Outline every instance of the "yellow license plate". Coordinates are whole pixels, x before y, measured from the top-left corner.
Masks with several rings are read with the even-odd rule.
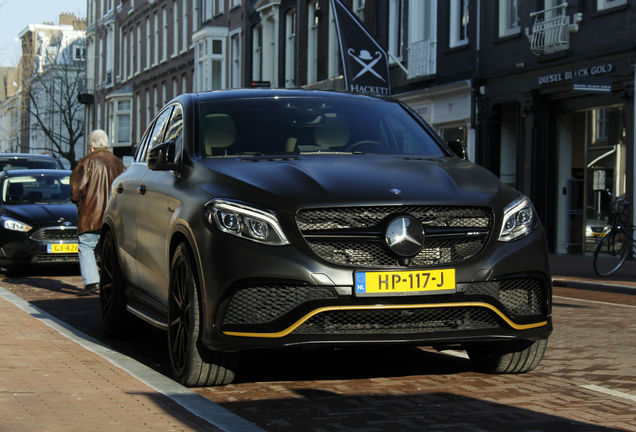
[[[48,244],[47,247],[47,253],[78,253],[78,244]]]
[[[452,293],[456,292],[455,269],[432,269],[431,270],[380,272],[381,271],[355,272],[355,291],[356,295],[378,295],[431,294]]]

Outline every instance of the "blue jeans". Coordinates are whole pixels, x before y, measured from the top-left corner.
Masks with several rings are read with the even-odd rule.
[[[78,254],[81,275],[85,286],[92,284],[99,283],[100,277],[95,255],[95,249],[100,237],[100,230],[96,231],[85,232],[79,235]]]

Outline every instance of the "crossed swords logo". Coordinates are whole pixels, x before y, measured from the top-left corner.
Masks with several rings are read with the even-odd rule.
[[[373,68],[382,57],[382,54],[378,51],[375,52],[375,57],[371,56],[368,50],[360,50],[360,54],[356,55],[354,48],[349,48],[348,53],[354,60],[362,66],[362,69],[358,73],[351,81],[355,80],[367,72],[372,74],[384,82],[386,82],[384,78],[373,69]]]

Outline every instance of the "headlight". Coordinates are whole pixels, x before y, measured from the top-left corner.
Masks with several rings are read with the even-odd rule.
[[[285,245],[289,243],[285,236],[275,215],[272,213],[240,204],[222,200],[214,200],[207,204],[207,214],[208,222],[214,225],[222,231],[230,234],[257,242],[272,245]]]
[[[499,241],[510,241],[518,239],[527,235],[533,231],[536,227],[537,223],[536,213],[530,200],[526,197],[522,197],[508,205],[504,210],[502,227],[499,237]]]
[[[0,218],[0,222],[3,228],[10,230],[22,232],[28,232],[33,228],[27,224],[17,220],[4,216]]]

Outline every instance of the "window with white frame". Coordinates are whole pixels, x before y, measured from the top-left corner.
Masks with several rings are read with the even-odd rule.
[[[153,86],[153,104],[154,108],[153,111],[153,115],[156,115],[159,111],[161,107],[160,101],[159,98],[158,90],[157,86]]]
[[[295,9],[290,9],[286,15],[285,34],[285,87],[292,88],[297,86],[296,79],[296,62],[297,50],[296,46],[297,22],[297,15]]]
[[[136,63],[135,72],[138,73],[141,71],[142,67],[141,68],[142,48],[142,43],[141,24],[138,24],[137,29],[137,44],[136,59]]]
[[[241,37],[240,30],[230,34],[230,47],[231,51],[230,55],[231,63],[231,88],[241,88]]]
[[[162,52],[161,61],[163,62],[167,60],[168,54],[168,36],[169,32],[168,25],[168,12],[166,8],[162,8],[162,23],[163,27],[162,38]]]
[[[145,99],[146,113],[145,122],[146,124],[150,123],[153,117],[152,114],[152,106],[150,98],[150,90],[146,88],[145,95]]]
[[[161,105],[163,106],[167,101],[167,86],[165,81],[162,82],[162,86],[161,95],[162,95],[161,100]]]
[[[230,8],[235,8],[240,6],[241,4],[241,0],[230,0]]]
[[[181,28],[182,32],[181,43],[181,52],[187,51],[188,45],[188,19],[187,0],[182,0],[181,9],[182,14],[181,21]]]
[[[224,0],[213,0],[214,5],[214,9],[213,13],[215,17],[216,16],[222,14],[224,11]]]
[[[334,77],[338,76],[339,68],[339,57],[340,53],[335,21],[335,17],[330,2],[329,7],[329,19],[328,42],[328,77]]]
[[[211,19],[213,15],[213,0],[202,0],[203,2],[203,21],[207,21]]]
[[[119,56],[118,63],[118,78],[122,78],[125,77],[124,61],[124,57],[123,50],[125,43],[124,34],[122,28],[119,28],[118,47],[117,52]]]
[[[145,61],[145,65],[144,69],[146,70],[150,68],[151,62],[151,56],[152,38],[150,17],[146,18],[146,44]]]
[[[107,28],[106,45],[104,53],[106,58],[105,61],[106,70],[105,77],[105,82],[107,86],[112,86],[114,82],[114,78],[113,75],[115,71],[114,68],[114,26],[110,24]]]
[[[207,34],[204,39],[197,41],[197,46],[195,50],[195,72],[197,91],[203,91],[216,90],[226,88],[225,81],[225,46],[226,40],[224,36]],[[228,29],[222,29],[226,32]]]
[[[192,31],[193,33],[197,31],[200,27],[199,23],[200,11],[201,4],[200,0],[193,0],[192,7]]]
[[[99,52],[96,59],[95,82],[101,86],[101,81],[103,61],[104,51],[105,51],[104,44],[104,38],[97,40],[96,46]]]
[[[141,112],[142,114],[141,108],[141,98],[140,93],[137,93],[135,100],[136,106],[136,142],[139,143],[141,136],[142,132],[141,127]]]
[[[499,0],[499,37],[504,37],[514,35],[520,33],[520,24],[518,14],[518,0]]]
[[[154,30],[153,45],[154,49],[153,54],[153,65],[158,64],[159,60],[159,49],[160,33],[159,18],[159,14],[155,13],[153,17]]]
[[[451,48],[468,44],[469,5],[469,0],[450,0],[450,33],[449,44]]]
[[[437,0],[408,0],[408,19],[407,46],[406,52],[408,68],[409,71],[408,76],[410,78],[435,74],[437,70],[436,54],[437,50]]]
[[[180,94],[178,86],[178,81],[176,77],[174,78],[173,79],[173,92],[172,96],[173,98],[179,95]]]
[[[621,6],[627,4],[627,0],[597,0],[597,10],[602,10],[609,9],[614,7]]]
[[[308,8],[308,20],[309,26],[308,35],[307,58],[307,83],[312,83],[317,81],[318,51],[318,31],[320,10],[318,1],[314,0],[309,3]]]
[[[121,44],[121,49],[120,51],[122,55],[121,60],[121,77],[124,81],[128,76],[128,42],[129,34],[125,33],[122,37]]]
[[[262,28],[260,24],[258,24],[253,27],[252,32],[252,80],[262,80]]]
[[[404,0],[389,0],[389,24],[388,28],[389,36],[389,41],[388,45],[389,51],[395,58],[402,59],[403,23],[403,16]],[[394,63],[394,60],[389,55],[389,61]]]
[[[134,55],[134,29],[130,29],[132,30],[129,33],[128,39],[129,53],[130,61],[128,67],[128,78],[131,78],[133,74],[134,70],[134,62],[135,64]]]
[[[178,5],[177,0],[173,0],[173,38],[172,42],[173,46],[172,55],[173,57],[177,56],[178,52],[179,40],[179,16]]]
[[[357,15],[360,20],[360,21],[364,23],[364,17],[365,1],[367,0],[353,0],[353,12]]]
[[[188,88],[187,84],[188,82],[187,75],[183,74],[185,75],[182,75],[182,84],[181,82],[182,90],[185,94],[186,93],[188,92]]]
[[[114,135],[113,145],[114,147],[131,146],[131,125],[132,101],[131,97],[126,97],[124,98],[117,98],[113,100],[113,105],[111,109],[111,114],[113,119],[111,136]]]

